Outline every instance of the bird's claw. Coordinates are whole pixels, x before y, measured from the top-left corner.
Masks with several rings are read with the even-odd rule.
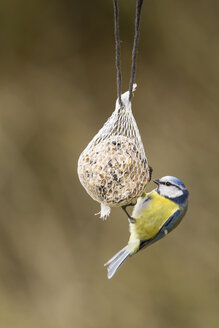
[[[136,219],[132,217],[129,217],[128,219],[129,223],[136,223]]]

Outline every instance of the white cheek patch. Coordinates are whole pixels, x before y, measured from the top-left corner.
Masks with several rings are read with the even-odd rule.
[[[171,198],[175,198],[180,196],[183,195],[183,191],[178,188],[174,186],[168,186],[160,184],[159,189],[161,195]]]

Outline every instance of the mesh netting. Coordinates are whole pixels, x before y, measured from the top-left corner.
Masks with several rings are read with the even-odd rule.
[[[95,200],[101,203],[101,217],[103,218],[109,215],[110,211],[110,207],[115,207],[127,205],[131,203],[143,193],[150,177],[149,168],[138,128],[136,122],[132,113],[131,104],[129,100],[129,92],[122,94],[122,99],[123,107],[119,106],[118,99],[116,103],[116,109],[101,129],[88,145],[79,157],[78,166],[78,173],[80,181],[90,196]],[[133,91],[136,89],[136,84],[134,84]]]

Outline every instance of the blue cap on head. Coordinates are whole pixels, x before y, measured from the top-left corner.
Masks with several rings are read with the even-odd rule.
[[[173,183],[178,185],[185,189],[186,189],[186,187],[182,181],[176,177],[170,176],[164,176],[166,177],[162,177],[160,180],[162,181],[163,179],[165,180],[169,180],[170,182],[174,182]]]

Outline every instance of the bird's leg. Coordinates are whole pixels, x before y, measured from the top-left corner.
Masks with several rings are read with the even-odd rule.
[[[128,206],[134,206],[131,204],[127,205],[122,206],[123,211],[125,212],[128,217],[128,221],[131,223],[135,223],[136,221],[136,219],[130,216],[130,215],[126,209]]]
[[[127,205],[125,206],[126,205],[122,206],[123,211],[125,212],[129,219],[131,219],[131,217],[126,209],[127,207]]]

